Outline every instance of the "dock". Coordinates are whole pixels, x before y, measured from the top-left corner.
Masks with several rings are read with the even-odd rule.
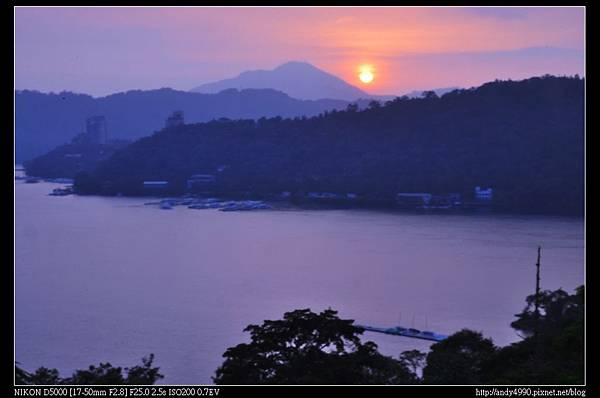
[[[422,331],[417,329],[411,328],[406,328],[398,326],[387,328],[363,325],[354,325],[358,328],[365,331],[369,331],[373,332],[400,336],[420,339],[439,342],[447,338],[448,336],[432,332],[433,331]]]

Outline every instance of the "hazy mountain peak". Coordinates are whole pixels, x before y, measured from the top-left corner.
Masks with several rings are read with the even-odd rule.
[[[282,64],[273,69],[275,70],[273,71],[280,70],[278,71],[285,70],[303,70],[318,71],[323,72],[317,68],[313,65],[307,62],[303,61],[289,61],[287,62]]]
[[[309,100],[324,99],[338,99],[350,101],[370,97],[369,94],[337,77],[318,68],[308,62],[300,61],[289,61],[271,70],[257,70],[245,71],[236,77],[202,85],[190,90],[194,92],[209,93],[217,93],[229,88],[244,89],[272,89],[284,92],[293,98]]]

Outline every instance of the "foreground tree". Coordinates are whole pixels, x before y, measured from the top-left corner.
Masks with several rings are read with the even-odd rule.
[[[418,377],[418,370],[421,369],[425,362],[427,354],[423,353],[418,350],[412,350],[408,351],[405,351],[400,354],[399,360],[407,366],[412,372],[416,379]]]
[[[61,378],[57,369],[49,369],[42,367],[38,368],[34,373],[30,373],[17,366],[15,368],[16,372],[15,381],[17,385],[45,385],[64,384],[87,385],[149,385],[153,384],[158,380],[164,377],[159,371],[159,367],[153,367],[154,354],[151,354],[147,357],[142,358],[142,365],[138,365],[131,368],[125,368],[126,376],[123,375],[121,367],[114,367],[109,363],[101,363],[97,366],[92,365],[84,370],[76,370],[71,377],[65,378]]]
[[[535,294],[528,296],[525,309],[515,316],[519,319],[510,324],[523,339],[506,347],[495,348],[491,340],[485,338],[479,333],[467,330],[456,333],[440,343],[432,344],[423,373],[423,381],[427,384],[584,384],[584,289],[581,285],[572,296],[561,289],[554,291],[542,291],[537,298],[537,311]]]
[[[15,365],[15,384],[18,385],[29,384],[28,382],[30,379],[31,375],[27,372],[18,366],[20,362],[16,362]]]
[[[511,324],[523,338],[523,340],[500,349],[490,362],[488,369],[490,382],[496,384],[584,384],[584,287],[580,285],[572,296],[561,289],[554,291],[542,291],[538,297],[539,311],[535,311],[535,295],[527,296],[527,305],[521,313],[516,315],[518,319]]]
[[[54,369],[50,369],[43,367],[38,368],[34,373],[30,373],[16,366],[15,371],[15,380],[17,385],[23,384],[46,385],[61,384],[61,379],[60,379],[58,370]]]
[[[362,331],[353,325],[353,320],[338,319],[337,312],[329,309],[318,314],[306,309],[285,313],[282,320],[266,320],[261,326],[251,325],[244,330],[251,333],[251,342],[238,345],[229,349],[224,353],[225,361],[217,370],[213,379],[216,384],[408,384],[416,382],[415,378],[404,364],[391,358],[380,354],[375,343],[371,342],[362,343],[359,337]]]
[[[571,295],[561,289],[554,291],[541,291],[538,299],[539,305],[539,313],[536,314],[535,308],[536,296],[532,295],[528,296],[526,300],[527,304],[523,311],[515,316],[519,318],[510,325],[527,337],[533,337],[536,329],[540,335],[546,335],[553,334],[575,324],[582,323],[584,314],[584,287],[580,286],[575,290],[575,294]]]
[[[427,357],[427,364],[423,371],[423,379],[426,384],[485,384],[485,369],[487,362],[497,351],[491,339],[484,338],[481,333],[464,329],[433,345]]]

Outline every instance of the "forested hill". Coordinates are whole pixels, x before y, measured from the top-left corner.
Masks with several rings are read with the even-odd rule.
[[[165,88],[156,90],[134,90],[97,98],[84,94],[77,94],[69,92],[55,93],[45,93],[25,90],[15,92],[15,153],[17,162],[23,162],[45,153],[60,145],[67,143],[78,134],[85,130],[86,117],[101,115],[106,116],[109,139],[135,139],[149,135],[163,127],[166,118],[175,110],[183,110],[188,122],[196,123],[224,117],[235,118],[252,118],[280,116],[289,117],[305,115],[313,116],[330,109],[343,109],[349,102],[338,100],[298,100],[278,91],[267,89],[227,90],[214,94],[193,93]]]
[[[218,174],[218,189],[225,191],[275,192],[286,191],[298,192],[309,191],[350,192],[390,198],[397,192],[470,193],[476,185],[494,187],[494,205],[505,210],[565,214],[582,214],[584,177],[584,80],[579,78],[545,76],[521,81],[494,81],[469,90],[457,90],[439,97],[432,93],[420,99],[399,98],[381,105],[374,104],[362,112],[351,106],[348,110],[328,112],[312,118],[218,121],[188,125],[162,131],[133,143],[101,164],[93,174],[78,177],[79,187],[90,193],[139,194],[142,180],[169,180],[172,187],[182,187],[190,175],[200,173],[217,174],[215,170],[224,164],[228,167]]]

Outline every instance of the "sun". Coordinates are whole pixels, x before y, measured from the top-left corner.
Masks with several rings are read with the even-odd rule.
[[[368,71],[363,71],[359,73],[359,78],[363,83],[367,84],[372,82],[374,78],[374,76],[372,72]]]
[[[374,74],[371,66],[367,65],[366,65],[359,67],[359,72],[358,76],[361,82],[365,84],[367,84],[371,83],[374,79]]]

